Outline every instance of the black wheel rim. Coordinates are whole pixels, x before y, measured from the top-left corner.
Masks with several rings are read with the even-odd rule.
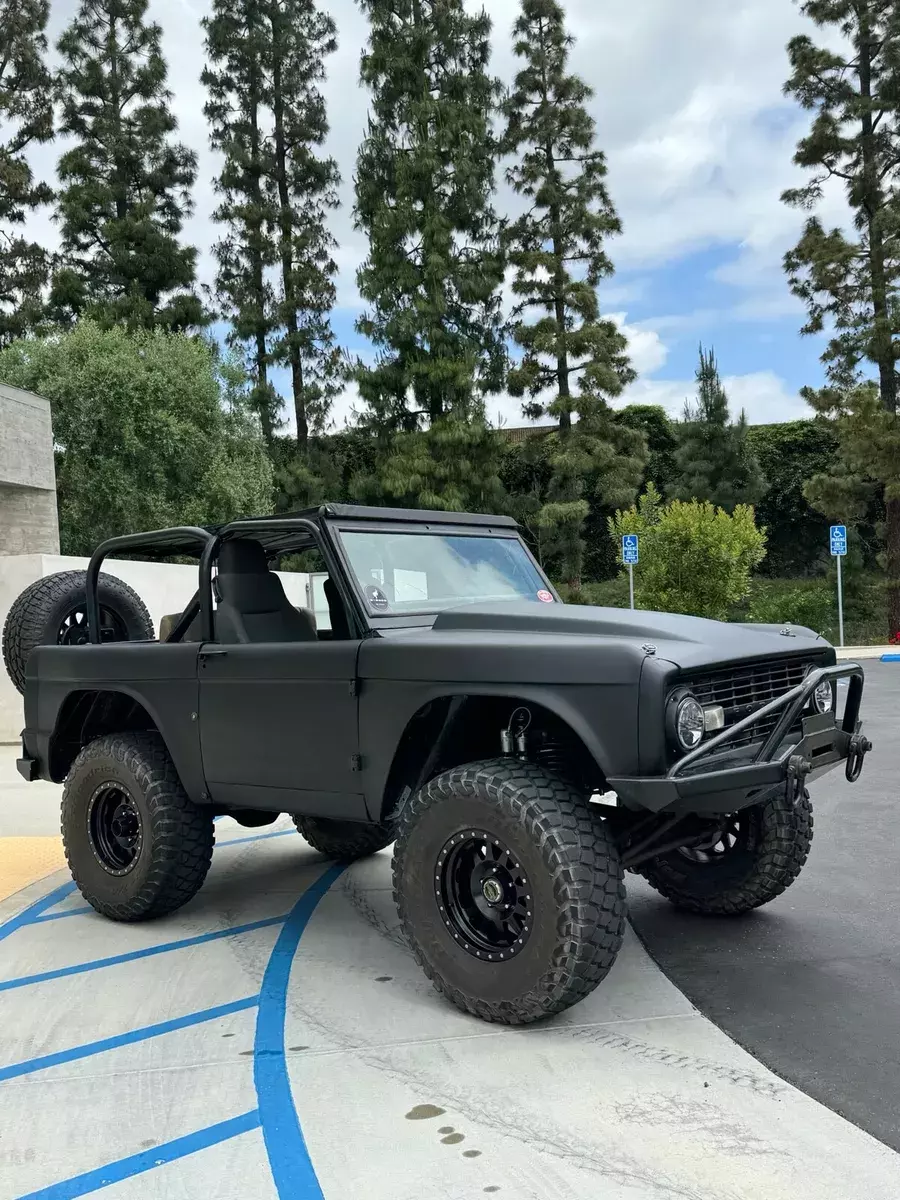
[[[90,642],[86,608],[80,604],[68,612],[60,623],[57,634],[57,645],[84,645]],[[111,609],[100,606],[100,641],[106,642],[128,641],[128,632],[124,620]]]
[[[497,838],[483,831],[472,830],[456,834],[442,848],[435,867],[435,894],[441,916],[449,933],[464,951],[479,959],[490,961],[507,960],[520,952],[526,943],[533,923],[531,887],[516,855]]]
[[[689,847],[681,847],[678,852],[681,856],[698,865],[713,866],[724,863],[727,859],[748,846],[750,835],[750,826],[748,820],[740,814],[734,814],[726,820],[717,832],[713,834],[707,842]]]
[[[124,875],[133,869],[140,855],[142,844],[142,823],[139,809],[128,792],[117,783],[108,782],[101,785],[93,794],[88,808],[88,830],[91,848],[95,858],[107,873],[118,876]]]

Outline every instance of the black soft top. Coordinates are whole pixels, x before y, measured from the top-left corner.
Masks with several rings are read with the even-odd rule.
[[[426,510],[418,510],[328,503],[324,505],[295,512],[242,519],[243,528],[232,536],[246,537],[254,536],[247,526],[258,523],[304,520],[319,525],[324,521],[371,522],[375,524],[416,524],[513,529],[517,527],[515,520],[506,516]],[[219,534],[235,522],[202,527],[177,527],[111,539],[100,548],[104,555],[130,553],[144,559],[157,560],[182,557],[198,558],[209,536]],[[279,529],[260,530],[259,541],[273,554],[295,548],[300,530],[292,532],[283,526]]]

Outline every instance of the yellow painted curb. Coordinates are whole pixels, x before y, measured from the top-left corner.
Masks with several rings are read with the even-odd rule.
[[[37,837],[0,837],[0,900],[5,899],[29,885],[45,877],[66,864],[61,839],[57,836]]]

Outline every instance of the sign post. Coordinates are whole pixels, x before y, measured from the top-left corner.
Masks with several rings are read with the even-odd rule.
[[[842,559],[847,553],[847,531],[845,525],[833,525],[830,530],[830,547],[831,555],[837,558],[837,582],[839,629],[839,646],[844,647],[843,597],[842,592]]]
[[[630,608],[635,610],[634,585],[634,566],[639,563],[639,539],[637,534],[627,534],[622,536],[622,545],[623,563],[628,566],[629,574]]]

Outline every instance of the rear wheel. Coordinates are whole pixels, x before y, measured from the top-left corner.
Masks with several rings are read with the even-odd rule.
[[[465,1011],[489,1021],[523,1025],[558,1013],[587,996],[609,972],[621,945],[625,923],[625,894],[619,857],[604,824],[571,785],[529,763],[500,759],[458,767],[430,781],[401,812],[393,866],[394,894],[403,926],[416,958],[439,992]]]
[[[767,904],[785,891],[798,876],[807,859],[813,837],[813,815],[809,793],[805,790],[795,803],[779,795],[762,804],[749,807],[727,818],[723,823],[717,839],[711,841],[705,849],[680,849],[656,858],[637,869],[656,890],[680,909],[710,915],[737,915]]]
[[[36,581],[22,592],[11,607],[3,627],[2,650],[4,665],[14,685],[20,693],[24,692],[27,662],[33,650],[41,644],[80,645],[89,642],[86,608],[86,572],[80,570],[53,574]],[[150,615],[137,593],[117,577],[101,573],[98,583],[101,642],[153,640],[154,631]]]
[[[352,822],[295,815],[292,819],[298,831],[313,848],[328,857],[347,862],[372,855],[390,845],[395,835],[393,831],[380,824],[371,825]]]
[[[139,921],[171,913],[189,901],[201,887],[210,865],[214,840],[212,812],[194,805],[186,795],[162,739],[156,733],[108,734],[88,744],[79,754],[67,778],[62,799],[62,831],[64,847],[71,873],[84,898],[100,913],[118,921]]]

